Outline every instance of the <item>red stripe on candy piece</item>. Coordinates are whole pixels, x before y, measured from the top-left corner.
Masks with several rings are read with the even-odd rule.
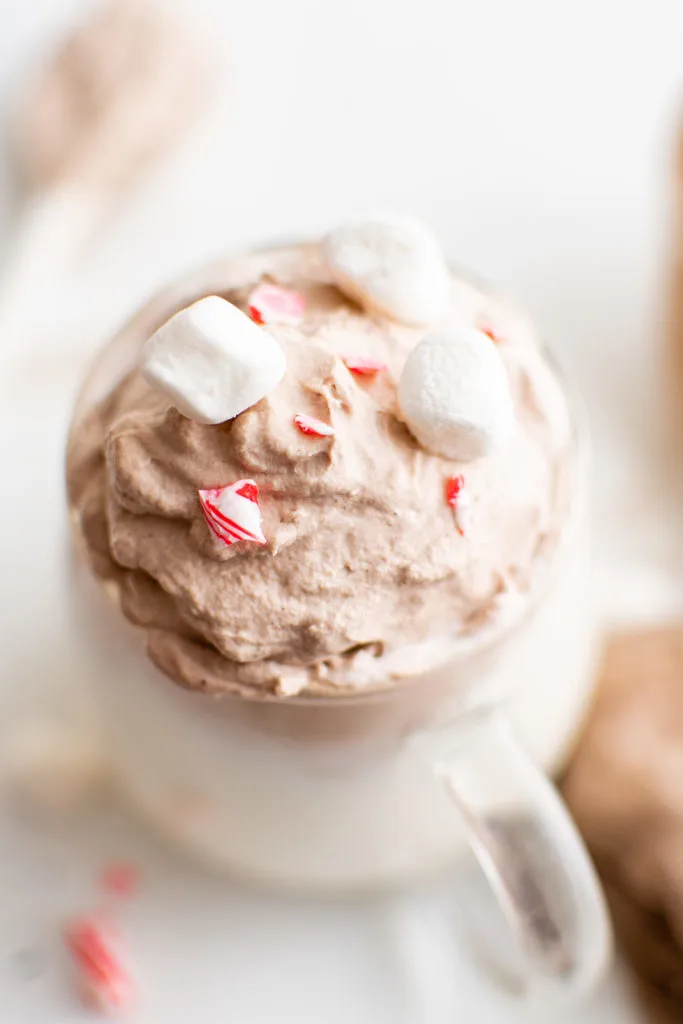
[[[203,506],[203,510],[207,524],[212,532],[216,538],[220,540],[225,540],[224,536],[220,533],[210,517],[210,514],[207,514],[207,510]]]
[[[305,434],[318,437],[333,436],[335,432],[333,427],[314,417],[304,414],[298,414],[294,416],[293,421],[300,431]]]
[[[388,369],[387,364],[380,361],[367,358],[352,356],[343,356],[342,360],[350,372],[358,376],[373,376]]]
[[[204,498],[200,495],[200,500],[207,523],[214,533],[218,538],[225,541],[225,534],[232,536],[236,540],[245,539],[249,536],[248,531],[242,530],[238,531],[232,528],[231,521],[226,518],[209,500]]]
[[[64,933],[64,941],[78,971],[84,994],[105,1006],[119,1009],[124,1008],[130,1003],[133,993],[132,983],[114,948],[112,933],[100,922],[91,918],[79,918],[69,923]]]
[[[246,539],[231,532],[212,519],[210,512],[207,510],[205,513],[207,524],[215,537],[223,543],[229,546],[231,544]]]
[[[82,918],[71,922],[65,932],[65,940],[67,947],[79,966],[90,974],[103,976],[116,967],[117,961],[110,945],[111,937],[106,933],[101,924],[87,918]]]
[[[250,539],[252,535],[250,532],[240,527],[227,517],[222,514],[217,508],[210,503],[207,503],[207,513],[212,520],[214,525],[220,534],[227,534],[232,535],[237,539],[243,540]]]
[[[207,506],[210,514],[213,518],[215,523],[226,532],[234,534],[238,539],[253,540],[259,543],[261,542],[256,536],[222,513],[213,505],[208,502]]]
[[[460,536],[464,536],[468,525],[468,516],[467,514],[470,503],[470,499],[465,489],[464,475],[457,475],[447,479],[445,487],[445,494],[447,503],[453,511],[456,528]]]
[[[201,507],[207,524],[214,535],[227,546],[242,541],[263,545],[267,542],[261,530],[261,517],[258,501],[259,489],[254,480],[239,480],[234,483],[220,488],[199,489],[198,493]]]
[[[227,543],[225,534],[226,532],[215,517],[214,518],[212,507],[209,502],[204,499],[200,493],[200,502],[205,519],[211,531],[217,539]]]
[[[489,325],[484,326],[478,327],[480,331],[491,339],[494,343],[498,344],[502,342],[503,339],[499,332]]]
[[[300,323],[305,313],[306,303],[304,297],[297,292],[274,284],[262,283],[251,293],[247,301],[249,313],[253,320],[260,325],[273,324],[283,324],[296,325]]]
[[[120,897],[129,897],[135,894],[140,885],[139,873],[133,865],[123,862],[116,862],[107,866],[101,877],[101,885],[105,892]]]
[[[258,485],[252,481],[245,481],[244,483],[235,493],[244,497],[253,502],[258,502],[259,492]]]
[[[449,506],[454,507],[457,501],[457,499],[464,485],[464,477],[462,474],[457,476],[451,477],[446,481],[446,499]]]

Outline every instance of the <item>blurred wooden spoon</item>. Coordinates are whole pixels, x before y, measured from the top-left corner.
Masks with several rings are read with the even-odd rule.
[[[0,281],[0,356],[5,364],[20,359],[27,344],[36,340],[36,311],[58,301],[60,288],[83,245],[107,211],[154,161],[159,160],[192,120],[208,92],[205,53],[184,24],[147,0],[108,0],[64,42],[21,103],[17,113],[14,136],[17,161],[29,194]]]

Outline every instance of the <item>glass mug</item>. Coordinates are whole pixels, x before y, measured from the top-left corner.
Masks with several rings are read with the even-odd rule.
[[[453,865],[470,845],[514,934],[524,962],[525,983],[542,980],[570,993],[585,990],[601,973],[610,955],[610,930],[601,891],[585,849],[558,794],[543,773],[562,767],[593,690],[596,629],[590,602],[586,599],[587,555],[582,503],[583,443],[577,433],[575,502],[563,535],[523,613],[480,636],[448,642],[436,637],[396,654],[401,678],[390,686],[360,695],[253,699],[233,694],[214,696],[182,689],[160,672],[145,655],[143,633],[122,617],[115,583],[97,580],[86,564],[77,513],[72,514],[74,545],[71,603],[86,678],[101,714],[113,770],[127,799],[172,840],[206,862],[268,885],[329,893],[392,885]],[[96,358],[77,399],[71,430],[134,364],[143,341],[171,314],[203,295],[225,292],[231,266],[228,260],[203,270],[153,299]],[[410,658],[419,653],[420,676],[410,673]],[[423,669],[432,650],[431,668]]]

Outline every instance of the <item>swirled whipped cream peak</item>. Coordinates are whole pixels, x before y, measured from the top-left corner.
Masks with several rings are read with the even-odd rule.
[[[513,305],[449,271],[444,301],[421,282],[420,319],[430,323],[407,323],[391,310],[391,298],[365,303],[358,287],[352,297],[330,263],[328,246],[316,242],[248,254],[212,267],[143,310],[115,342],[112,351],[140,351],[164,321],[206,296],[218,296],[242,315],[236,329],[264,330],[283,355],[283,373],[272,375],[255,402],[222,422],[199,422],[179,409],[162,383],[130,361],[110,391],[78,415],[72,427],[67,460],[69,499],[76,527],[96,576],[115,585],[123,615],[146,633],[148,655],[165,674],[183,686],[213,693],[232,691],[254,696],[331,695],[386,686],[430,666],[442,651],[497,624],[503,607],[523,609],[553,554],[573,504],[574,473],[570,419],[563,394],[527,320]],[[505,440],[478,457],[459,462],[421,444],[400,408],[399,385],[409,358],[430,331],[479,334],[497,351],[512,412]],[[206,343],[225,351],[212,321]]]

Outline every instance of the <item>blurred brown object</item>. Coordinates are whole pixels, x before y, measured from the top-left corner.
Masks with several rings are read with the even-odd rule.
[[[14,129],[16,156],[25,182],[36,190],[51,189],[67,180],[108,199],[137,178],[141,171],[156,161],[194,119],[206,100],[209,81],[209,57],[205,40],[196,33],[194,22],[179,18],[157,0],[106,0],[67,36],[36,77],[16,110]]]
[[[564,793],[592,853],[604,882],[622,949],[645,984],[651,1022],[683,1020],[683,627],[671,627],[618,635],[610,639],[604,660],[601,684],[591,718],[564,781]]]
[[[669,329],[669,357],[667,369],[671,384],[674,401],[674,408],[679,427],[683,430],[683,123],[679,129],[678,143],[676,153],[673,218],[674,229],[673,246],[673,268],[671,286],[670,318]]]

